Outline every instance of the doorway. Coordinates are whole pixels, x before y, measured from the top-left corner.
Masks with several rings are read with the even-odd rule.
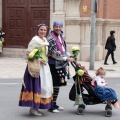
[[[2,28],[5,33],[6,33],[5,38],[5,46],[7,47],[26,48],[28,44],[31,39],[36,33],[36,29],[35,29],[38,24],[43,23],[47,24],[49,27],[50,15],[50,0],[3,0],[2,3]]]

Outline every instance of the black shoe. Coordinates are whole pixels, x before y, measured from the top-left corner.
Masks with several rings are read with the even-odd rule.
[[[56,109],[57,108],[51,107],[52,108],[48,109],[48,111],[54,113],[58,113],[60,111]]]
[[[117,62],[113,62],[113,64],[117,64]]]
[[[104,65],[110,65],[108,63],[104,63]]]
[[[60,110],[64,110],[64,108],[57,105],[52,106],[56,109]]]

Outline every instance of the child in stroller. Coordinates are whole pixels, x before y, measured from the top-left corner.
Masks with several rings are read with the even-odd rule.
[[[105,73],[106,75],[106,70],[101,67],[96,71],[96,76],[94,80],[94,87],[95,85],[94,91],[97,97],[102,100],[105,101],[107,101],[107,104],[111,105],[112,103],[115,108],[119,108],[119,105],[117,101],[117,96],[114,90],[110,88],[108,88],[108,86],[104,79]]]
[[[83,66],[79,65],[75,62],[73,62],[71,63],[74,68],[76,72],[75,76],[73,78],[75,82],[72,87],[69,94],[69,99],[73,101],[75,101],[75,102],[76,105],[78,105],[77,114],[82,115],[84,114],[84,112],[86,105],[90,105],[99,104],[101,103],[106,104],[105,109],[105,116],[110,117],[112,116],[112,107],[110,103],[111,102],[106,102],[106,100],[100,99],[97,95],[96,97],[95,89],[94,91],[95,87],[96,86],[92,85],[92,80],[93,80],[90,76],[87,71]],[[79,74],[80,69],[81,70],[84,72],[80,72],[84,74]],[[84,94],[84,88],[88,93],[86,94],[85,92]],[[78,96],[79,94],[79,98],[78,100]],[[80,98],[82,95],[82,99]],[[80,101],[78,102],[76,102],[76,101]]]

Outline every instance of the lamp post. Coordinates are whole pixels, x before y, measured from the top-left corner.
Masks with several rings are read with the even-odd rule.
[[[96,18],[96,14],[97,10],[98,0],[92,0],[91,14],[91,30],[90,43],[90,64],[89,68],[90,70],[94,70],[94,66],[95,56],[95,28]]]

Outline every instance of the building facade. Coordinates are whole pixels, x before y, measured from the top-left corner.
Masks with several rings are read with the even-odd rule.
[[[55,20],[60,20],[62,21],[64,26],[63,30],[65,34],[67,43],[67,48],[70,53],[71,51],[71,47],[75,45],[79,47],[80,49],[80,55],[78,56],[78,60],[87,61],[89,61],[90,55],[90,46],[91,16],[91,0],[0,0],[0,25],[6,33],[5,39],[6,39],[3,56],[6,56],[21,57],[25,55],[26,48],[28,43],[32,37],[32,36],[36,34],[35,27],[36,26],[40,23],[45,23],[49,25],[52,30],[53,22]],[[120,7],[120,0],[98,0],[98,11],[96,15],[96,19],[95,46],[95,60],[103,60],[106,53],[106,51],[104,47],[106,40],[109,35],[110,30],[114,30],[116,31],[116,35],[115,36],[116,40],[117,48],[115,52],[115,58],[119,60],[120,60],[120,56],[119,52],[120,48],[120,16],[119,11]],[[20,53],[19,55],[17,54]]]

